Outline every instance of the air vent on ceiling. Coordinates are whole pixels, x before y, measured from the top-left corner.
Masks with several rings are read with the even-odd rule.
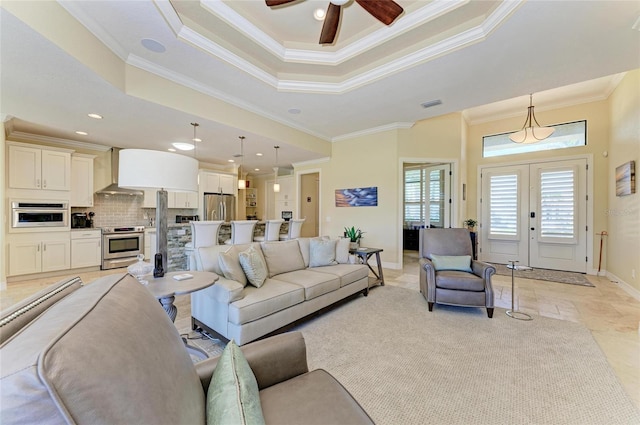
[[[442,104],[442,101],[439,99],[436,100],[428,101],[421,104],[421,105],[423,108],[427,108],[435,106]]]

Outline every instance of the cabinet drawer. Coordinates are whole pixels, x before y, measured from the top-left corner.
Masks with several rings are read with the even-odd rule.
[[[99,230],[74,230],[76,231],[71,231],[71,239],[74,240],[79,239],[100,238],[101,236],[101,231]]]

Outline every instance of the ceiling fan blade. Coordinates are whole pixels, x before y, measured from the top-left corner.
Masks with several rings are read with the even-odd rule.
[[[327,10],[323,25],[319,43],[322,44],[332,44],[334,40],[338,30],[340,21],[341,10],[341,6],[338,6],[332,3],[330,3]]]
[[[356,0],[357,3],[377,19],[386,25],[390,25],[399,15],[403,13],[403,8],[393,0]]]
[[[293,2],[298,0],[265,0],[266,4],[266,5],[270,7],[277,6]]]

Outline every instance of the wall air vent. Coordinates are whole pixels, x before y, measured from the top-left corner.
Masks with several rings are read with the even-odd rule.
[[[439,99],[436,100],[428,101],[421,104],[421,105],[423,108],[427,108],[435,106],[442,104],[442,101]]]

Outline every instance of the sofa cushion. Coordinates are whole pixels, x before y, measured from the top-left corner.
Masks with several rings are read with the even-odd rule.
[[[310,256],[310,242],[312,238],[304,237],[303,237],[295,239],[298,241],[305,267],[305,268],[309,266]]]
[[[337,240],[314,238],[310,240],[310,252],[309,267],[313,267],[326,266],[336,264],[335,258],[336,254],[336,246]]]
[[[239,262],[250,284],[258,288],[262,286],[268,275],[267,266],[260,248],[256,249],[253,245],[246,250],[239,253]]]
[[[277,279],[281,281],[288,282],[303,287],[305,292],[305,300],[309,300],[330,292],[334,291],[340,288],[340,280],[338,276],[325,273],[317,273],[309,269],[304,270],[299,270],[278,275]]]
[[[125,274],[114,274],[99,279],[66,296],[17,333],[3,345],[0,360],[0,389],[1,421],[3,425],[34,423],[42,424],[65,423],[92,424],[100,423],[123,424],[203,424],[205,417],[205,397],[201,382],[174,324],[151,293],[132,276]]]
[[[264,389],[260,392],[260,396],[263,413],[266,422],[276,424],[291,424],[302,423],[306,425],[353,424],[374,423],[367,414],[351,395],[333,376],[320,368]]]
[[[0,314],[0,344],[37,317],[50,307],[63,298],[82,286],[82,280],[78,277],[68,279],[64,279],[49,286],[18,303],[4,310]]]
[[[359,264],[339,264],[331,266],[313,268],[313,272],[324,273],[334,275],[339,277],[340,281],[340,288],[367,277],[369,273],[367,266]]]
[[[474,274],[460,271],[447,270],[443,271],[436,272],[436,288],[472,291],[484,291],[485,289],[484,280]]]
[[[219,275],[223,276],[224,274],[220,266],[219,257],[218,259],[220,253],[227,251],[230,247],[223,245],[214,245],[210,246],[197,248],[198,254],[196,258],[197,264],[197,270],[213,272]]]
[[[304,269],[305,267],[299,244],[297,240],[288,240],[290,241],[266,242],[261,243],[261,247],[263,252],[269,273],[269,277],[292,271]]]
[[[243,285],[246,285],[248,282],[247,278],[243,270],[239,260],[239,255],[235,253],[232,246],[228,251],[223,252],[219,254],[219,264],[225,278],[237,281]]]
[[[227,345],[219,359],[211,379],[207,394],[207,425],[232,423],[242,425],[254,424],[259,425],[265,423],[263,418],[259,395],[259,391],[256,379],[248,363],[237,344],[232,339]]]
[[[342,264],[349,264],[349,253],[350,239],[346,238],[338,238],[336,245],[336,255],[335,255],[337,263]]]
[[[432,254],[431,259],[433,263],[435,271],[450,270],[454,270],[466,272],[472,272],[471,265],[471,256],[467,255],[459,256],[452,256],[438,255]]]
[[[262,287],[258,288],[251,286],[244,287],[243,298],[230,304],[229,307],[229,322],[239,325],[253,321],[300,303],[304,301],[304,289],[298,285],[293,284],[269,278],[264,283]]]

